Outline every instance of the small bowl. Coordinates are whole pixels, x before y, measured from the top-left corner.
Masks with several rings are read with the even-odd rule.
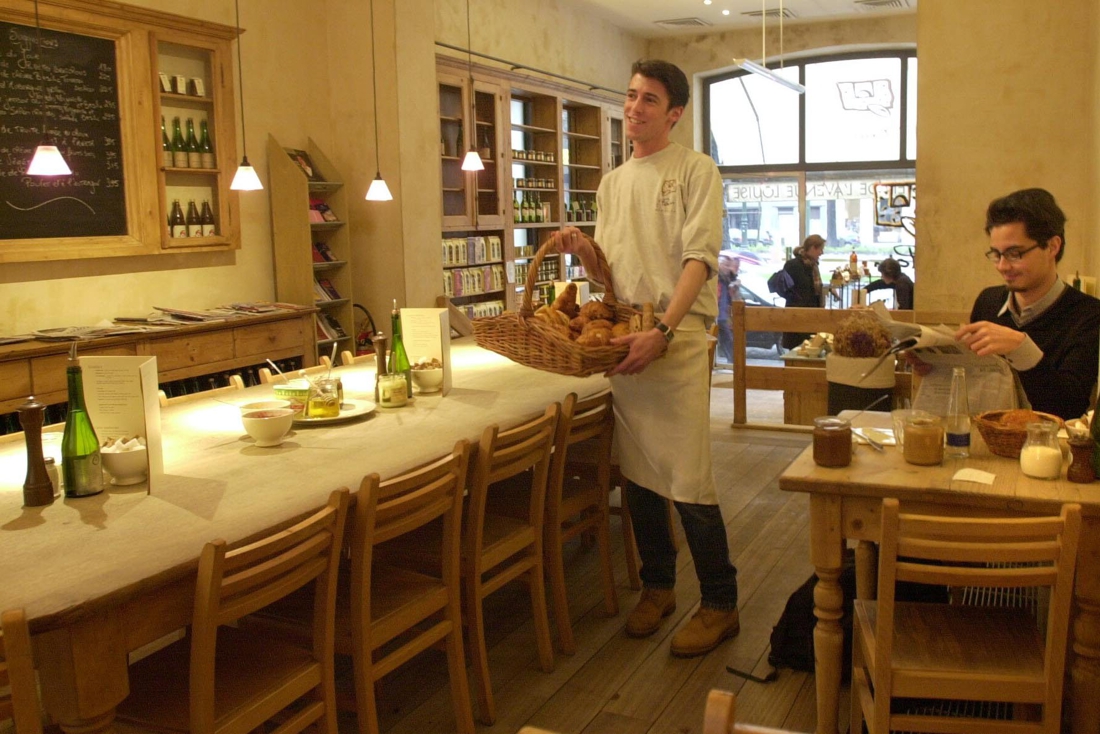
[[[443,368],[414,369],[411,370],[413,383],[419,393],[432,393],[440,390],[443,382]]]
[[[310,384],[308,380],[304,379],[296,379],[283,383],[276,383],[273,388],[276,399],[285,400],[291,403],[289,407],[301,415],[303,415],[307,405],[310,392]]]
[[[267,400],[263,401],[258,401],[242,404],[239,406],[242,413],[254,411],[272,410],[292,408],[292,403],[287,400]]]
[[[118,486],[126,486],[140,483],[146,479],[148,471],[148,453],[145,446],[136,449],[125,451],[109,451],[105,449],[101,450],[101,456],[104,468],[112,475],[112,484]]]
[[[272,447],[280,445],[290,429],[296,414],[295,410],[291,408],[276,408],[278,409],[259,410],[242,413],[242,423],[246,431],[255,441],[255,447]]]

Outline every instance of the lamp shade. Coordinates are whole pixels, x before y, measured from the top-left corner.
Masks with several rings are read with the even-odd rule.
[[[262,190],[263,186],[255,170],[248,161],[246,155],[238,168],[230,187],[231,190],[246,191]]]
[[[479,154],[472,147],[465,156],[461,166],[461,169],[465,171],[480,171],[484,170],[484,166]]]
[[[71,170],[57,147],[52,145],[39,145],[36,150],[28,167],[26,174],[34,176],[48,176],[71,175]]]
[[[378,172],[370,185],[366,194],[365,199],[369,201],[391,201],[393,197],[385,181]]]

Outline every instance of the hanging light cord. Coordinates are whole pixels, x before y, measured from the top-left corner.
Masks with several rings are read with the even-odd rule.
[[[374,116],[374,129],[376,160],[376,169],[380,174],[380,168],[379,127],[379,123],[377,99],[378,90],[377,83],[377,56],[375,42],[375,22],[373,10],[373,4],[374,0],[371,0],[370,7],[372,55],[373,96]]]
[[[235,0],[236,25],[237,33],[237,45],[239,84],[241,103],[241,128],[242,138],[243,158],[247,159],[247,147],[245,127],[244,92],[243,91],[243,70],[241,58],[241,35],[239,15],[239,0]]]
[[[41,130],[42,144],[49,144],[51,137],[47,130],[47,113],[46,94],[44,88],[45,83],[44,76],[38,87],[40,110],[41,108],[42,123]],[[41,27],[39,13],[39,1],[35,0],[34,4],[35,16],[37,49],[40,59],[43,53],[41,37]]]
[[[470,15],[470,0],[466,0],[467,29],[467,42],[468,64],[468,72],[472,84],[472,41]]]

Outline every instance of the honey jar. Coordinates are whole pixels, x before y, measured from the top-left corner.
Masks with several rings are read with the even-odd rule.
[[[852,452],[852,433],[849,421],[832,416],[814,418],[813,443],[813,456],[815,463],[820,466],[835,468],[844,467],[850,464]]]

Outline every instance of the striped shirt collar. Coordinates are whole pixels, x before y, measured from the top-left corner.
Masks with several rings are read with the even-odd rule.
[[[998,313],[998,316],[1003,316],[1006,312],[1010,314],[1016,326],[1021,327],[1035,320],[1053,305],[1062,294],[1067,285],[1058,276],[1052,286],[1044,296],[1034,303],[1019,310],[1013,296],[1013,292],[1009,292],[1006,301]]]

